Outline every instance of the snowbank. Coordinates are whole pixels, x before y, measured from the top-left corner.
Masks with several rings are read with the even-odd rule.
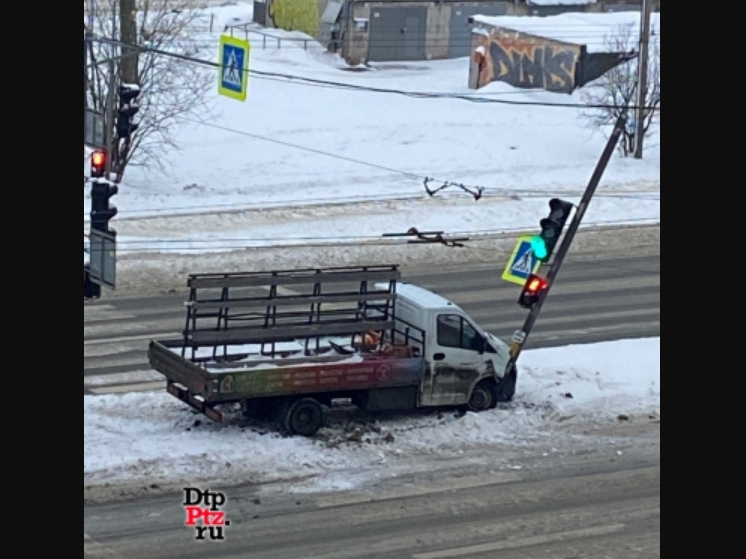
[[[354,413],[338,413],[316,439],[283,438],[266,425],[255,424],[241,426],[237,414],[227,425],[219,426],[196,414],[168,394],[136,394],[84,397],[84,483],[92,485],[138,479],[163,483],[206,480],[259,482],[338,474],[352,469],[388,467],[399,460],[417,458],[418,462],[457,453],[472,445],[520,445],[552,432],[552,427],[574,421],[609,422],[621,414],[660,413],[661,378],[660,373],[660,338],[527,351],[522,360],[519,390],[515,403],[492,412],[456,418],[453,414],[423,413],[380,418],[375,424],[354,424]]]

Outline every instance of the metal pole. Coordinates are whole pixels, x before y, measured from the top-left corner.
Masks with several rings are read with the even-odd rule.
[[[88,54],[88,46],[89,40],[88,29],[84,26],[84,145],[84,161],[85,159],[86,150],[85,148],[87,141],[87,125],[88,103],[87,99],[88,95]]]
[[[135,0],[119,0],[119,13],[120,33],[121,41],[126,44],[121,47],[120,76],[122,83],[134,84],[138,83],[138,62],[139,54],[136,48],[129,46],[138,44],[137,15],[137,8]]]
[[[589,205],[593,198],[621,136],[626,127],[629,116],[628,111],[624,111],[617,120],[614,131],[608,141],[605,149],[573,218],[571,223],[547,275],[548,287],[542,292],[538,301],[533,307],[524,324],[520,340],[514,340],[511,349],[511,358],[505,371],[509,374],[516,363],[525,345],[538,318],[542,308],[565,259],[576,236]]]
[[[110,47],[111,51],[108,63],[108,78],[106,104],[105,127],[106,166],[105,175],[106,181],[110,180],[110,175],[112,168],[114,135],[114,111],[115,91],[117,82],[116,67],[115,61],[117,53],[116,49],[117,33],[120,28],[117,21],[117,11],[114,0],[110,3],[112,23],[111,36],[112,41]]]
[[[84,163],[86,160],[87,126],[87,115],[88,76],[88,30],[84,23],[84,145]],[[88,266],[84,264],[84,300],[89,294],[89,288],[90,282],[89,277]]]
[[[639,48],[637,102],[635,137],[635,159],[643,159],[644,147],[645,125],[648,87],[649,59],[649,49],[651,30],[652,8],[653,0],[643,0],[641,19],[640,39]]]
[[[109,180],[112,167],[114,137],[114,109],[115,91],[117,78],[114,60],[113,57],[109,62],[109,79],[106,104],[106,128],[105,132],[106,158],[106,180]]]

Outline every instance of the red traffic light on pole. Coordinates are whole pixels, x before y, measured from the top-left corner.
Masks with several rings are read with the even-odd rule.
[[[547,280],[537,275],[533,274],[528,277],[518,302],[518,303],[522,308],[531,309],[539,300],[543,292],[548,288],[549,284]]]
[[[95,150],[91,156],[91,178],[102,178],[106,175],[107,158],[107,154],[105,150]]]

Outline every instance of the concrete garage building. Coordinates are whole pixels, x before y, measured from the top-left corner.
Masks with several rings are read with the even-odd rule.
[[[642,0],[614,0],[608,3],[604,0],[374,0],[254,0],[254,21],[266,27],[305,32],[331,51],[340,54],[351,66],[369,62],[416,61],[469,57],[472,52],[472,36],[469,18],[478,15],[488,16],[523,15],[546,16],[575,11],[639,11]],[[659,11],[660,0],[655,3]]]
[[[350,17],[342,22],[344,33],[340,54],[352,65],[364,62],[415,61],[468,57],[471,52],[471,28],[468,20],[475,15],[509,15],[514,13],[512,2],[485,2],[443,1],[439,2],[412,0],[406,2],[381,0],[374,2],[350,2]]]
[[[490,15],[509,15],[523,12],[524,7],[511,0],[378,0],[372,1],[350,0],[255,0],[254,21],[266,27],[305,32],[331,51],[339,54],[351,65],[370,62],[403,61],[416,61],[466,57],[470,56],[471,36],[468,18],[477,14]]]

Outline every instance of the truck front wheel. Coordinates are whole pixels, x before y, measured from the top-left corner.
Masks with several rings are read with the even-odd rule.
[[[483,381],[476,386],[472,393],[467,406],[469,411],[476,412],[480,412],[493,409],[497,406],[498,396],[494,381]]]
[[[285,417],[284,426],[289,433],[309,437],[314,436],[323,425],[325,420],[323,407],[316,400],[310,399],[302,399],[293,403],[289,408]]]

